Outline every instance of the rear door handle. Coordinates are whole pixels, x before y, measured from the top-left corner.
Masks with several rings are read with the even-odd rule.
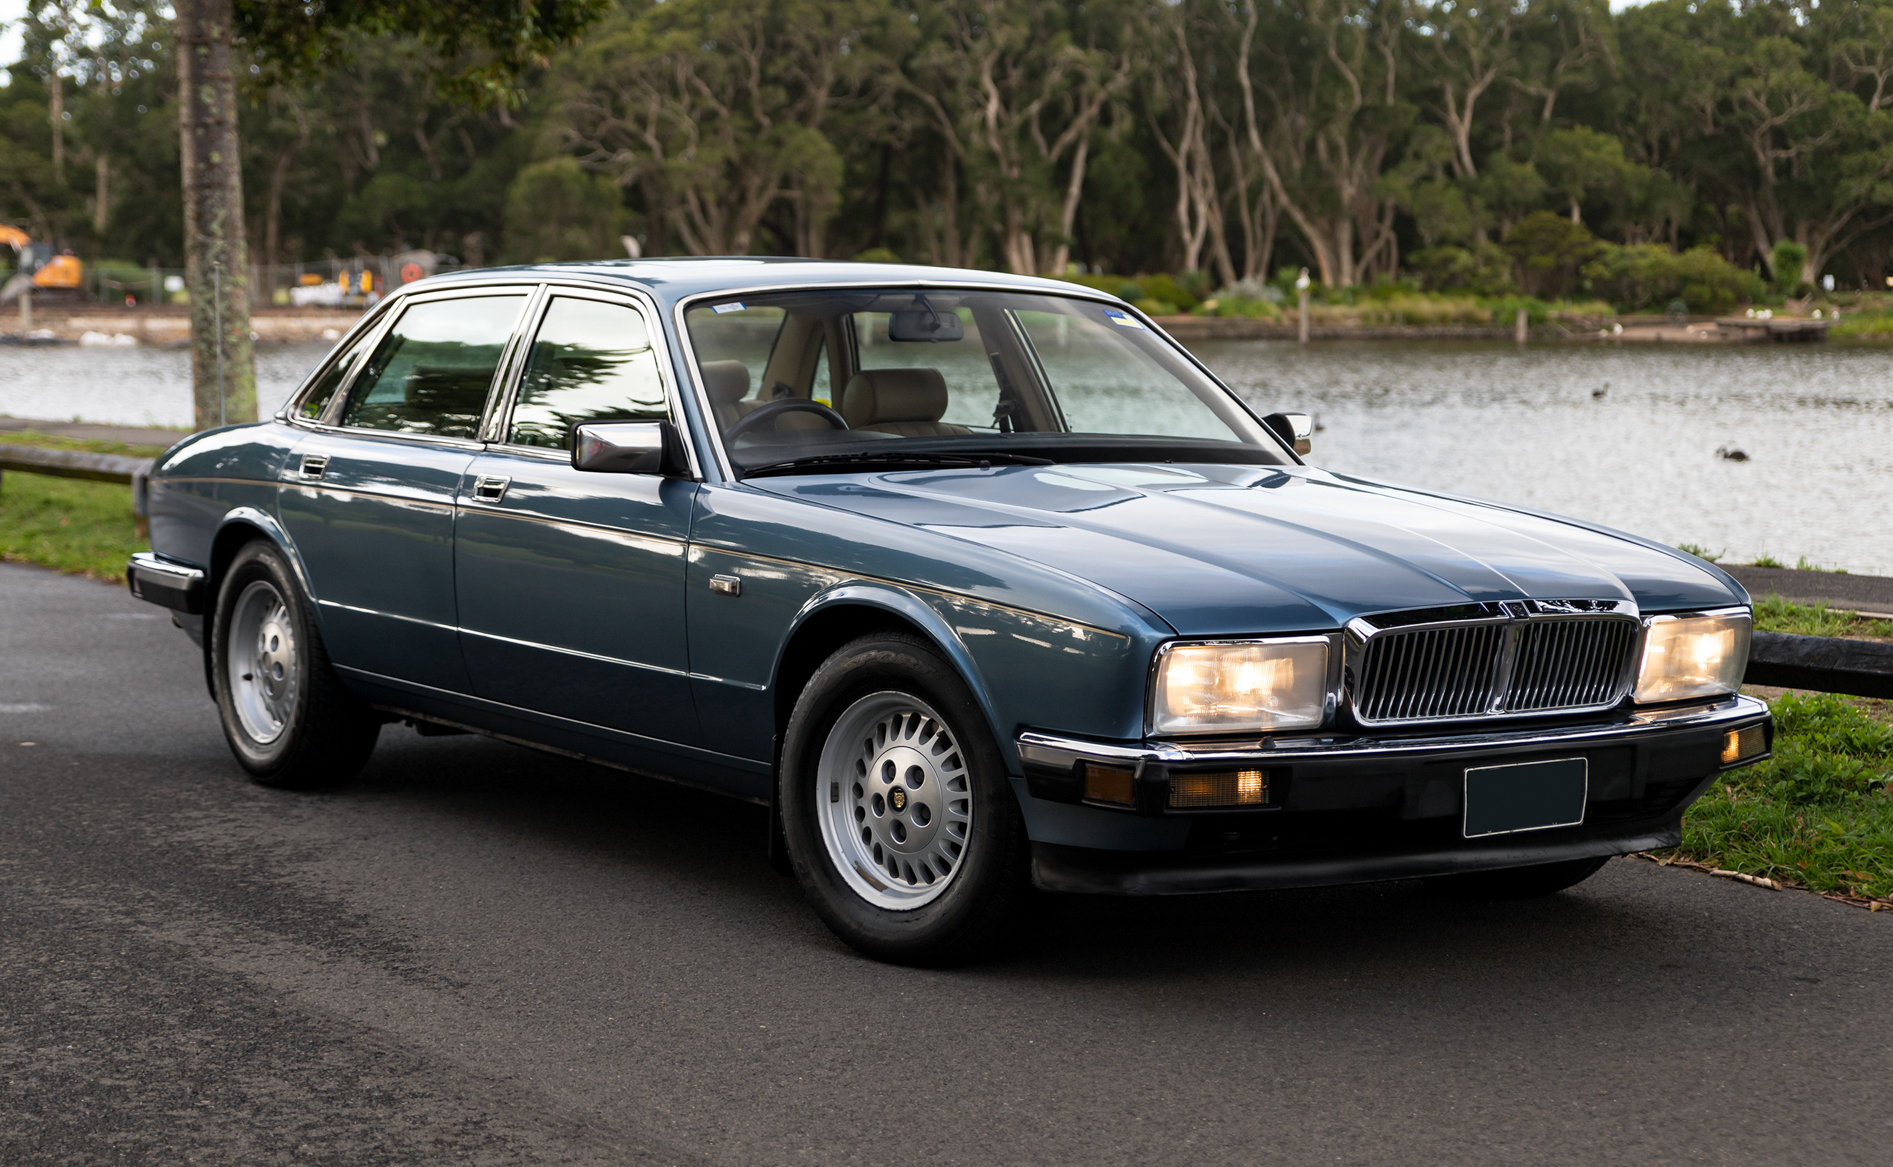
[[[305,480],[317,480],[322,478],[329,462],[329,456],[321,454],[305,454],[301,457],[299,472],[301,478]]]
[[[496,503],[501,502],[510,483],[509,477],[482,476],[477,479],[472,492],[474,500],[483,502]]]

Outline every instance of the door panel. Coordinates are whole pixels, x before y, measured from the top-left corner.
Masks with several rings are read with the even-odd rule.
[[[350,435],[312,434],[296,446],[286,463],[280,501],[281,517],[302,558],[321,610],[328,651],[336,664],[465,693],[466,675],[458,645],[453,570],[454,506],[456,491],[474,454],[469,450]],[[319,478],[303,476],[302,466],[326,458]]]
[[[528,296],[517,289],[483,289],[477,293],[415,300],[402,310],[353,377],[340,417],[348,431],[311,434],[293,450],[283,469],[280,514],[309,574],[335,664],[459,693],[469,691],[459,640],[453,550],[456,497],[465,472],[479,448],[474,440],[502,358]]]
[[[529,454],[493,451],[476,458],[466,470],[455,552],[463,649],[476,695],[521,707],[670,741],[693,741],[697,718],[689,689],[683,605],[685,542],[696,484],[647,476],[585,473]],[[509,480],[499,501],[475,501],[474,485],[497,478]]]
[[[671,742],[693,741],[698,723],[688,681],[684,615],[684,555],[696,484],[651,476],[578,472],[569,463],[573,427],[593,421],[674,419],[645,319],[635,307],[609,299],[557,292],[550,297],[525,361],[516,400],[499,431],[504,445],[486,451],[466,469],[455,550],[462,647],[477,695],[508,704]]]

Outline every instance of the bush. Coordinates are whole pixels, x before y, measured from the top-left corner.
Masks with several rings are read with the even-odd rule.
[[[1552,298],[1567,295],[1581,268],[1598,254],[1603,247],[1583,224],[1550,211],[1539,211],[1524,217],[1507,232],[1503,247],[1519,264],[1526,292]]]
[[[900,256],[892,250],[885,247],[875,247],[864,250],[853,257],[854,262],[898,264],[902,262]]]
[[[1169,275],[1158,274],[1139,277],[1137,282],[1146,297],[1174,306],[1171,313],[1190,310],[1199,303],[1199,298],[1187,291],[1178,280]]]
[[[1694,313],[1717,314],[1731,310],[1738,302],[1753,299],[1764,292],[1764,284],[1754,273],[1735,267],[1705,245],[1677,255],[1659,243],[1606,247],[1581,270],[1593,290],[1626,310],[1660,307],[1681,298]]]
[[[624,214],[621,189],[609,178],[586,171],[575,158],[561,157],[525,166],[509,187],[505,212],[506,251],[513,259],[526,262],[597,259],[624,255],[619,236]]]
[[[1499,246],[1488,242],[1469,248],[1451,245],[1428,248],[1408,254],[1406,267],[1425,291],[1462,293],[1480,296],[1499,296],[1517,292],[1512,260]]]

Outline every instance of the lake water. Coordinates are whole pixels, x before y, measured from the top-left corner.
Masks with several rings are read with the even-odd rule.
[[[1741,562],[1765,554],[1865,573],[1893,576],[1893,350],[1837,345],[1723,346],[1533,346],[1521,352],[1509,344],[1371,342],[1204,342],[1194,346],[1205,361],[1265,411],[1299,409],[1317,416],[1313,461],[1338,472],[1510,502],[1584,518],[1670,543],[1692,542]],[[189,355],[180,349],[0,348],[0,414],[164,427],[190,425]],[[272,413],[327,350],[314,346],[258,346],[259,399],[263,413]],[[1717,447],[1741,449],[1748,461],[1718,458]]]

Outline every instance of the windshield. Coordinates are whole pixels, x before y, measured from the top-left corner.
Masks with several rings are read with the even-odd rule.
[[[851,289],[784,293],[698,303],[684,317],[718,429],[739,473],[786,473],[871,465],[1144,460],[1291,464],[1293,459],[1253,415],[1174,346],[1122,307],[1058,295],[930,289]]]

